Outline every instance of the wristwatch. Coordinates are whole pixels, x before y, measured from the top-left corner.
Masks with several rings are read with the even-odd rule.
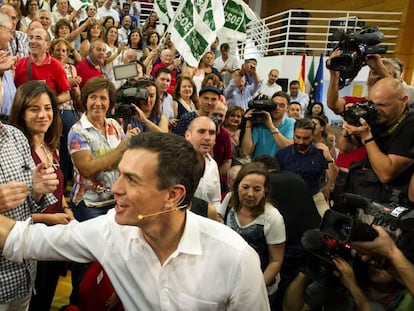
[[[274,134],[279,134],[280,133],[278,129],[279,128],[276,128],[272,131],[271,132],[272,136]]]

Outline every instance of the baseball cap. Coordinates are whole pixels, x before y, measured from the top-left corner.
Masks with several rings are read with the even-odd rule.
[[[222,95],[222,92],[217,88],[213,86],[205,86],[204,88],[203,86],[199,92],[199,96],[200,96],[206,92],[212,92],[218,95],[218,96]]]

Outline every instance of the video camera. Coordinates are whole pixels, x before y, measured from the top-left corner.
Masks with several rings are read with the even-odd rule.
[[[337,257],[342,257],[351,264],[354,260],[354,255],[348,243],[354,241],[373,241],[378,235],[377,231],[370,225],[374,224],[382,226],[394,240],[399,248],[410,261],[414,262],[414,210],[406,208],[394,203],[386,204],[378,203],[355,194],[345,193],[342,198],[343,202],[344,211],[340,212],[333,210],[327,210],[324,215],[319,229],[307,230],[302,237],[302,244],[308,253],[304,268],[304,272],[315,279],[324,279],[331,275],[334,268],[332,258]],[[380,261],[377,264],[379,268],[384,263]]]
[[[357,75],[360,70],[365,64],[365,59],[368,54],[386,54],[386,48],[378,46],[384,40],[384,35],[380,32],[378,27],[362,27],[359,31],[347,33],[342,31],[338,31],[333,34],[332,38],[338,40],[338,44],[334,48],[334,50],[338,49],[343,53],[330,59],[330,65],[326,65],[329,70],[338,71],[340,72],[339,90],[350,84]]]
[[[373,127],[375,123],[377,115],[376,105],[371,101],[366,100],[358,103],[348,108],[344,111],[342,115],[345,121],[351,125],[356,126],[361,126],[359,119],[362,118],[367,122],[370,127]]]
[[[117,95],[118,101],[115,107],[115,117],[119,117],[125,119],[129,119],[135,115],[135,110],[132,104],[135,104],[139,107],[141,103],[146,103],[148,96],[148,92],[146,88],[134,87],[129,87],[127,88],[123,88],[119,89]]]
[[[264,111],[270,112],[271,111],[277,107],[277,105],[265,95],[258,95],[253,99],[248,102],[248,105],[249,109],[255,109],[255,110],[252,114],[251,118],[249,120],[254,124],[264,124],[267,118],[265,113],[264,115]]]

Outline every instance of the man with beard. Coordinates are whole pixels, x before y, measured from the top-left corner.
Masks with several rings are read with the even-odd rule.
[[[321,187],[321,181],[324,181],[325,173],[328,168],[334,170],[335,168],[333,159],[327,146],[322,143],[314,144],[313,141],[315,126],[311,119],[305,118],[297,120],[294,127],[294,144],[280,150],[276,155],[278,161],[282,170],[290,171],[301,176],[309,188],[311,195],[314,195],[320,191]],[[327,176],[331,175],[329,172]]]
[[[198,117],[203,116],[207,116],[207,118],[216,105],[218,101],[221,94],[221,91],[217,88],[213,86],[205,86],[200,90],[199,95],[199,107],[196,111],[190,112],[183,114],[177,122],[175,127],[173,130],[174,133],[181,136],[184,136],[187,129],[192,120]]]

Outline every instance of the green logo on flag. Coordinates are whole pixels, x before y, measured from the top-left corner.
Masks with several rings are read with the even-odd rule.
[[[196,59],[200,59],[204,53],[206,48],[209,44],[199,32],[195,29],[193,11],[193,6],[191,1],[187,1],[182,11],[178,14],[175,22],[174,27],[183,39],[191,49],[193,54]]]

